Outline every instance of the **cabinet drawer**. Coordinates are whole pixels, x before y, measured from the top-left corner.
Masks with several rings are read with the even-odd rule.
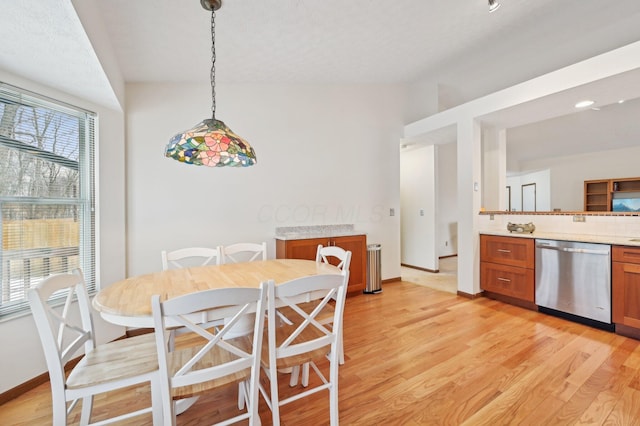
[[[633,263],[640,264],[640,247],[620,246],[612,246],[612,261],[617,262]]]
[[[535,256],[534,239],[530,238],[509,237],[482,235],[480,237],[480,257],[481,261],[489,262],[518,267],[533,269],[535,264]]]
[[[531,302],[534,302],[535,289],[534,284],[534,270],[485,262],[481,262],[480,278],[481,288],[487,291],[493,292]]]

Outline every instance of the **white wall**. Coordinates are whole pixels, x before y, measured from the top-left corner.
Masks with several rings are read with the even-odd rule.
[[[457,144],[452,142],[447,144],[441,144],[436,146],[437,158],[437,200],[436,204],[437,210],[437,230],[438,240],[437,253],[439,257],[457,254],[458,246],[458,209],[457,186]]]
[[[506,158],[507,154],[506,147],[506,131],[497,129],[494,127],[485,126],[482,130],[482,185],[483,189],[482,194],[482,206],[487,210],[506,210],[508,206],[508,201],[505,196],[506,178]]]
[[[544,168],[550,169],[551,178],[550,209],[559,208],[564,211],[579,211],[584,209],[584,180],[632,177],[640,177],[640,170],[638,166],[638,160],[640,156],[640,146],[622,149],[608,150],[585,154],[545,159],[521,163],[521,170],[534,170]]]
[[[536,206],[536,211],[552,211],[550,199],[551,185],[551,171],[547,169],[520,174],[513,176],[507,177],[506,181],[506,185],[511,187],[511,211],[522,211],[522,186],[525,185],[535,184]]]
[[[208,85],[186,84],[129,84],[127,88],[127,269],[129,276],[160,270],[160,250],[197,245],[213,246],[241,241],[268,241],[269,257],[275,257],[274,228],[285,226],[353,223],[358,231],[366,232],[369,243],[382,243],[382,279],[400,277],[400,214],[390,217],[389,208],[399,211],[399,142],[402,130],[403,88],[391,85],[314,86],[310,85],[217,85],[217,116],[255,148],[258,162],[256,166],[245,168],[211,168],[186,165],[164,157],[163,150],[170,137],[210,116],[210,89]]]
[[[124,116],[122,112],[112,110],[78,99],[7,73],[0,70],[0,80],[28,90],[96,112],[99,119],[96,163],[98,194],[97,201],[98,209],[97,213],[98,261],[97,282],[100,287],[124,278],[125,268],[124,252],[125,248],[124,171]],[[47,371],[43,353],[32,316],[27,315],[0,322],[0,339],[3,343],[2,361],[0,365],[0,393],[7,391]],[[96,333],[100,342],[112,340],[122,334],[122,328],[113,326],[103,322],[96,316]]]
[[[400,187],[401,201],[401,264],[432,270],[438,270],[438,261],[436,251],[438,237],[436,228],[437,202],[436,166],[437,162],[435,145],[405,150],[401,153],[400,169],[401,183]]]

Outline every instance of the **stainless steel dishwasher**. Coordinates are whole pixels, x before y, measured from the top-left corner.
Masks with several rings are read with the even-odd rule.
[[[535,301],[540,311],[555,314],[605,329],[612,329],[611,310],[611,245],[602,244],[536,239],[535,296]]]

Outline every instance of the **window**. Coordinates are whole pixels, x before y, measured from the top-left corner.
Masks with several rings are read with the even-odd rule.
[[[0,82],[0,234],[2,241],[0,253],[0,318],[29,309],[25,295],[28,289],[50,274],[70,271],[78,266],[82,269],[90,292],[95,291],[95,259],[94,156],[95,114]]]

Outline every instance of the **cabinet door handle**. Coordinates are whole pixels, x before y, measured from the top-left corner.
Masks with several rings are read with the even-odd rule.
[[[507,282],[511,282],[511,280],[509,279],[498,277],[497,280],[500,281]]]
[[[503,249],[497,249],[498,252],[505,253],[511,253],[511,250]]]

